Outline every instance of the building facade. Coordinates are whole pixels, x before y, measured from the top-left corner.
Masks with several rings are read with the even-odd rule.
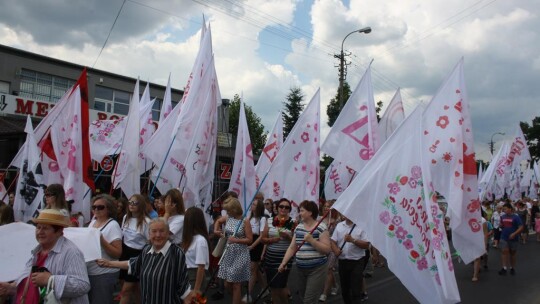
[[[30,115],[35,127],[67,90],[73,86],[84,68],[83,66],[6,46],[0,44],[0,169],[6,188],[13,182],[16,174],[16,168],[9,168],[10,163],[24,142],[26,137],[24,130],[27,115]],[[130,101],[137,79],[87,67],[90,121],[97,120],[116,119],[128,114]],[[223,100],[223,105],[218,108],[218,144],[214,192],[217,196],[228,188],[234,153],[234,145],[231,135],[228,131],[228,100]],[[98,188],[104,192],[110,192],[110,177],[114,164],[114,157],[109,157],[102,160],[94,160],[94,174],[99,177],[96,183]],[[166,86],[149,83],[151,99],[156,99],[152,112],[154,121],[158,121]],[[181,100],[184,91],[172,88],[173,107]],[[151,184],[143,175],[140,186],[148,189]],[[147,82],[140,81],[141,95]]]

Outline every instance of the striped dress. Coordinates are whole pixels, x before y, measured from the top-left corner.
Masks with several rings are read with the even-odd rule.
[[[139,256],[129,260],[130,268],[130,273],[140,278],[141,296],[141,302],[147,304],[160,304],[165,303],[178,304],[183,303],[181,297],[190,287],[184,253],[181,248],[172,243],[165,255],[161,253],[154,254],[149,252],[152,247],[151,245],[146,245]]]
[[[296,255],[296,264],[298,268],[313,268],[325,264],[327,261],[327,256],[318,252],[309,242],[305,242],[299,250]],[[297,227],[295,231],[296,241],[297,246],[301,244],[304,240],[305,235],[311,231],[306,229],[303,223],[300,223]],[[314,231],[312,235],[314,239],[318,240],[320,235],[328,229],[325,223],[320,223],[316,230]]]
[[[290,244],[290,240],[282,238],[279,242],[276,243],[268,244],[265,253],[264,264],[266,268],[271,269],[278,269]],[[292,231],[288,229],[284,228],[275,227],[273,224],[274,218],[270,217],[267,221],[268,229],[268,237],[278,237],[280,232],[284,232],[288,234],[292,237]],[[287,268],[290,269],[293,259],[290,259],[287,264]],[[291,217],[288,221],[293,221]]]

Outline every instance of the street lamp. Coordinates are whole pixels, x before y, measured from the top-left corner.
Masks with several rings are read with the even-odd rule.
[[[366,27],[361,29],[353,31],[346,35],[342,42],[341,46],[341,50],[339,58],[340,60],[340,78],[339,89],[340,95],[339,100],[340,110],[342,109],[343,105],[343,88],[345,76],[345,72],[344,68],[345,64],[345,60],[343,48],[345,40],[351,35],[355,33],[363,33],[367,34],[371,32],[371,27]]]
[[[494,152],[494,146],[493,137],[496,135],[505,135],[505,133],[501,132],[497,132],[493,134],[492,134],[490,142],[490,149],[492,156]]]

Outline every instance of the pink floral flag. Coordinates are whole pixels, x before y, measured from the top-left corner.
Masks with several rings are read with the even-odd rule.
[[[134,90],[130,103],[129,110],[126,120],[126,126],[122,140],[122,144],[119,152],[119,156],[112,174],[112,183],[115,188],[121,188],[124,193],[128,198],[135,194],[140,193],[140,160],[139,156],[140,152],[140,118],[139,85],[139,81],[137,81]]]
[[[381,137],[381,144],[385,142],[404,119],[405,117],[402,98],[399,87],[398,89],[393,97],[384,113],[381,118],[379,122],[379,129]]]
[[[89,130],[89,137],[91,157],[96,161],[101,162],[105,156],[118,154],[119,152],[124,134],[127,120],[123,116],[122,118],[111,120],[96,120],[91,122]]]
[[[240,108],[236,147],[232,174],[229,186],[229,191],[235,191],[239,196],[239,200],[244,211],[247,210],[254,196],[257,187],[256,182],[256,176],[252,148],[245,111],[243,100],[240,103]]]
[[[357,171],[360,171],[364,165],[368,162],[378,149],[380,145],[379,129],[376,116],[371,77],[371,71],[369,66],[368,68],[336,120],[330,132],[321,147],[322,151]]]
[[[283,145],[283,119],[280,111],[272,130],[268,136],[267,141],[262,151],[255,168],[257,176],[257,185],[262,182],[262,179],[266,176],[265,180],[260,187],[260,192],[264,193],[264,198],[270,198],[275,201],[281,198],[283,194],[283,192],[281,188],[277,186],[277,177],[283,175],[278,172],[274,172],[271,174],[266,175],[278,153]]]
[[[337,199],[349,185],[353,179],[356,175],[356,171],[342,163],[334,159],[329,168],[325,173],[324,193],[327,200],[332,199]]]
[[[289,134],[282,148],[279,152],[273,163],[269,173],[278,172],[283,174],[280,176],[276,176],[276,186],[283,190],[283,196],[291,200],[294,207],[304,200],[310,200],[318,202],[319,194],[320,174],[319,163],[320,150],[319,146],[320,140],[320,92],[317,90],[310,102],[298,119],[295,125]],[[297,208],[293,208],[293,213]]]
[[[453,244],[465,263],[469,263],[485,253],[485,245],[481,223],[480,204],[478,197],[477,174],[471,120],[463,70],[463,59],[461,59],[427,106],[423,116],[423,150],[421,154],[424,160],[426,167],[431,173],[435,190],[445,197],[448,204],[448,210],[447,214],[450,218],[450,226],[452,230]]]
[[[450,249],[444,227],[444,216],[437,203],[437,197],[430,180],[429,172],[424,174],[421,161],[422,119],[422,110],[419,106],[400,126],[375,155],[358,174],[362,178],[356,178],[337,200],[333,207],[355,223],[366,232],[368,238],[387,260],[389,268],[420,303],[455,303],[460,301],[459,292],[456,283]]]

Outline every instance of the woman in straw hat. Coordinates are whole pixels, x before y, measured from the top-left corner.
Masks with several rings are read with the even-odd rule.
[[[0,296],[16,295],[16,303],[40,303],[40,291],[47,287],[49,280],[53,282],[55,299],[60,302],[69,302],[73,304],[88,303],[87,293],[90,289],[90,285],[83,255],[76,245],[63,236],[63,229],[71,224],[60,211],[53,209],[44,209],[33,222],[37,224],[35,233],[38,246],[32,250],[32,256],[26,265],[29,274],[22,278],[18,282],[8,283],[0,283]]]

